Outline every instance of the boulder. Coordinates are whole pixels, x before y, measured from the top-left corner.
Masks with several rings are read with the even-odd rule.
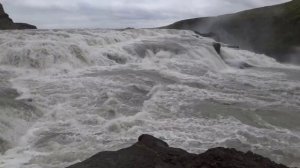
[[[169,147],[167,143],[150,135],[141,135],[139,138],[137,143],[128,148],[113,152],[101,152],[82,162],[68,167],[69,168],[287,168],[285,165],[277,164],[266,158],[251,152],[243,153],[234,149],[218,148],[211,149],[200,155],[189,153],[181,149]]]

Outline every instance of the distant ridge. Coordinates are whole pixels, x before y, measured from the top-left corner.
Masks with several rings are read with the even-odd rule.
[[[184,29],[197,31],[200,34],[212,37],[218,41],[231,44],[239,47],[245,49],[260,53],[263,53],[271,56],[282,62],[287,62],[300,63],[300,0],[294,0],[287,3],[278,5],[259,8],[231,14],[214,17],[207,17],[191,19],[180,21],[162,28],[177,29]]]
[[[37,29],[37,27],[36,26],[25,23],[14,23],[12,19],[10,18],[8,14],[6,14],[3,7],[1,3],[0,4],[0,30],[18,29]]]

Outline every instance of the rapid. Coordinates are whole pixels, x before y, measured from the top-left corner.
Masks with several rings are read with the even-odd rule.
[[[84,160],[100,151],[117,150],[132,145],[139,135],[146,133],[151,134],[164,140],[172,146],[182,148],[195,153],[203,152],[209,148],[221,146],[246,151],[250,150],[283,164],[300,167],[300,67],[282,64],[267,56],[229,47],[223,43],[220,56],[213,47],[214,40],[200,36],[191,31],[146,29],[130,30],[107,30],[97,29],[75,30],[44,30],[0,31],[0,168],[62,168]],[[241,68],[243,64],[251,65],[251,67]]]

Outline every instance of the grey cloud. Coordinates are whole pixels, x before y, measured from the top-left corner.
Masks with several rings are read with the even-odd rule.
[[[234,12],[252,8],[286,2],[289,0],[209,0],[211,1],[203,0],[119,0],[50,0],[1,0],[6,10],[15,21],[32,23],[36,25],[40,28],[110,28],[133,27],[153,27],[165,25],[181,19],[206,16],[211,16]]]

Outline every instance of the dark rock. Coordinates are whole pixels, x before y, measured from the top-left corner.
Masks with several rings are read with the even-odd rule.
[[[141,135],[138,139],[138,142],[142,144],[152,148],[160,147],[164,148],[162,147],[166,147],[166,148],[170,146],[165,142],[150,135],[143,134],[145,135]]]
[[[282,168],[286,167],[286,166],[274,163],[268,159],[256,154],[249,152],[246,153],[240,152],[234,149],[218,148],[213,148],[215,149],[211,149],[204,153],[197,156],[198,157],[192,161],[187,167],[192,168],[203,168],[201,167],[210,168]]]
[[[294,49],[300,46],[300,0],[294,0],[283,4],[271,6],[249,10],[241,12],[214,17],[207,17],[184,20],[161,28],[191,30],[197,32],[197,34],[214,38],[217,41],[240,47],[241,48],[268,55],[275,58],[279,61],[286,62],[292,61],[294,63],[300,63],[300,51],[294,51]]]
[[[101,152],[82,162],[69,167],[67,168],[287,168],[286,166],[275,163],[266,158],[251,152],[245,153],[234,150],[236,149],[217,148],[211,149],[204,153],[199,155],[189,153],[181,149],[169,147],[167,143],[150,135],[141,135],[137,143],[130,147],[113,152]]]
[[[1,3],[0,4],[0,30],[18,29],[37,29],[37,27],[26,23],[14,23],[12,19],[10,18],[8,14],[6,14],[3,7]]]
[[[216,42],[214,42],[213,45],[214,48],[219,55],[221,54],[221,44]]]
[[[15,23],[16,29],[37,29],[37,27],[36,26],[25,23]]]

